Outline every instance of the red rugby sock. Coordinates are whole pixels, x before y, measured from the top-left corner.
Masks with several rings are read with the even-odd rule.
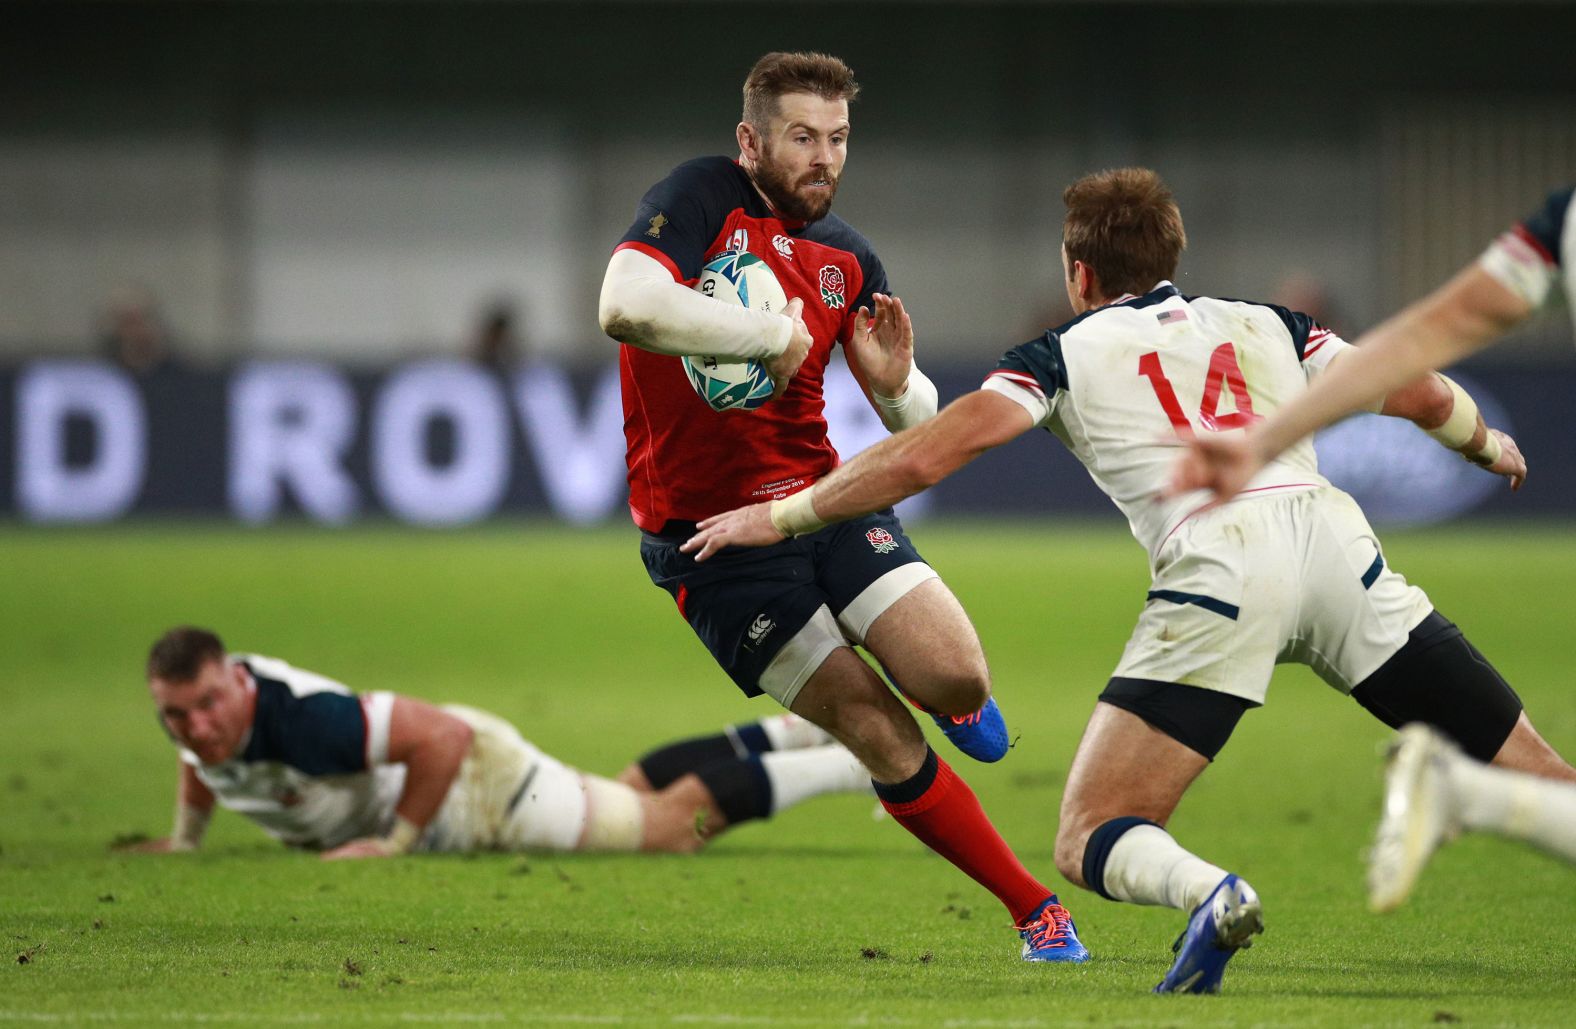
[[[920,770],[911,779],[895,784],[875,783],[876,791],[885,809],[903,827],[995,895],[1007,908],[1016,923],[1020,923],[1054,893],[1028,872],[991,823],[970,787],[931,750]]]

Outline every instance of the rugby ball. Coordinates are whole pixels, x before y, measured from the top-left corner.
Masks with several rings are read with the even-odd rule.
[[[726,251],[712,259],[703,268],[695,286],[696,290],[721,302],[762,311],[783,312],[788,300],[776,277],[763,259],[747,251]],[[696,392],[713,410],[754,410],[770,400],[773,392],[773,381],[760,360],[730,360],[707,356],[686,356],[681,358],[688,378]]]

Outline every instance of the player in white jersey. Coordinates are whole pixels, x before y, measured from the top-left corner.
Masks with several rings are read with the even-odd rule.
[[[188,851],[200,845],[215,803],[238,812],[287,845],[322,851],[325,858],[383,857],[413,851],[539,850],[692,852],[724,829],[829,792],[871,793],[868,773],[824,732],[790,714],[732,728],[726,734],[673,743],[628,766],[616,781],[575,770],[537,749],[501,718],[457,704],[439,707],[389,692],[354,693],[338,682],[259,655],[229,655],[216,634],[192,626],[171,629],[153,645],[147,667],[149,689],[167,731],[180,750],[177,814],[172,836],[134,846],[141,851]]]
[[[1359,339],[1356,353],[1298,398],[1243,434],[1197,436],[1173,469],[1170,489],[1177,492],[1206,488],[1222,499],[1235,495],[1269,462],[1312,432],[1358,410],[1395,385],[1427,370],[1442,368],[1486,347],[1545,304],[1562,284],[1571,315],[1576,318],[1576,190],[1568,186],[1551,193],[1540,208],[1494,240],[1478,259],[1425,299],[1416,302]],[[1369,901],[1374,910],[1390,910],[1405,901],[1427,861],[1439,845],[1464,831],[1485,831],[1531,843],[1576,863],[1576,785],[1483,766],[1429,729],[1419,726],[1405,729],[1392,748],[1382,818],[1369,858]],[[1458,400],[1458,412],[1444,438],[1458,438],[1467,431],[1469,405]]]
[[[1170,282],[1185,242],[1180,213],[1160,178],[1146,169],[1126,169],[1089,176],[1067,188],[1063,256],[1068,293],[1077,319],[1009,352],[979,391],[960,398],[930,422],[871,447],[801,495],[708,518],[685,547],[702,559],[728,545],[759,545],[896,501],[930,486],[976,456],[1035,427],[1046,427],[1071,448],[1124,513],[1149,554],[1154,585],[1138,625],[1094,711],[1069,773],[1055,845],[1058,867],[1067,878],[1113,899],[1191,911],[1175,961],[1156,991],[1214,992],[1230,955],[1263,927],[1260,901],[1246,882],[1186,851],[1162,828],[1187,788],[1224,744],[1244,711],[1262,703],[1275,662],[1300,661],[1392,726],[1418,718],[1436,724],[1470,753],[1525,770],[1576,774],[1538,737],[1510,688],[1418,590],[1389,568],[1360,509],[1319,475],[1312,448],[1302,444],[1265,468],[1237,503],[1213,507],[1204,493],[1161,497],[1177,436],[1247,424],[1291,400],[1349,347],[1303,315],[1267,305],[1183,296]],[[1381,409],[1430,429],[1449,419],[1455,399],[1442,380],[1430,375],[1390,392]],[[1492,437],[1501,449],[1489,469],[1515,480],[1526,470],[1514,443],[1476,421],[1470,438],[1456,447],[1477,455]]]

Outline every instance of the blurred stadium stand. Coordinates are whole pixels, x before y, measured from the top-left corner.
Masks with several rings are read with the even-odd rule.
[[[602,268],[641,191],[677,162],[700,153],[731,153],[740,78],[766,48],[824,48],[848,58],[864,83],[839,210],[873,240],[916,318],[926,363],[958,388],[1061,311],[1057,256],[1061,186],[1086,170],[1134,162],[1159,168],[1180,196],[1192,244],[1178,282],[1185,290],[1270,299],[1289,276],[1313,276],[1349,336],[1443,278],[1555,185],[1576,178],[1576,5],[1568,3],[865,3],[772,5],[779,36],[734,30],[720,3],[94,2],[8,4],[0,44],[0,427],[0,513],[26,514],[22,446],[62,446],[86,469],[97,456],[92,416],[26,429],[18,421],[37,360],[100,356],[104,311],[130,288],[155,301],[175,367],[131,386],[149,420],[148,454],[160,454],[161,396],[196,396],[213,417],[210,472],[206,510],[234,510],[224,479],[235,383],[252,359],[327,361],[356,400],[350,462],[361,512],[385,510],[363,434],[391,364],[468,353],[480,312],[501,298],[517,308],[530,364],[573,381],[582,418],[614,353],[593,319]],[[1571,383],[1576,371],[1568,318],[1558,310],[1470,369],[1485,382]],[[160,456],[130,511],[182,509],[159,482]],[[531,476],[522,471],[483,511],[530,508]],[[529,448],[515,405],[512,447]],[[1500,397],[1519,420],[1525,396]],[[529,469],[529,450],[513,450],[508,462]]]

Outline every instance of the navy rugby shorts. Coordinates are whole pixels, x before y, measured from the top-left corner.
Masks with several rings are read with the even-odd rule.
[[[673,596],[682,615],[719,664],[747,696],[761,695],[760,677],[778,653],[825,605],[835,617],[843,614],[873,583],[906,566],[924,563],[893,511],[889,509],[760,548],[727,547],[700,565],[678,548],[695,531],[692,524],[669,522],[660,534],[643,533],[640,552],[652,581]]]

